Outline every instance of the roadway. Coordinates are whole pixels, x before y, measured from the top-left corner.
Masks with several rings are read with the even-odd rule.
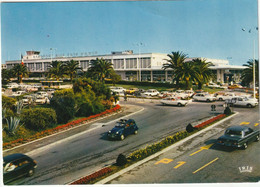
[[[233,149],[220,146],[215,144],[217,138],[223,134],[225,127],[232,125],[244,125],[249,126],[254,129],[259,129],[259,123],[258,108],[247,110],[249,109],[236,108],[239,114],[227,122],[218,126],[186,143],[173,149],[146,163],[137,167],[132,170],[107,183],[110,184],[133,184],[156,183],[166,184],[171,183],[171,184],[180,183],[237,183],[248,182],[250,183],[259,182],[260,178],[260,164],[259,155],[260,153],[259,142],[252,142],[246,150],[240,149]]]
[[[194,102],[185,107],[163,106],[157,102],[145,102],[140,100],[139,102],[134,101],[120,102],[123,104],[132,104],[143,107],[143,110],[131,116],[131,118],[135,119],[139,127],[139,131],[137,135],[132,135],[121,141],[111,141],[106,138],[106,132],[113,128],[115,121],[103,119],[91,125],[91,127],[74,136],[70,136],[66,139],[60,140],[55,143],[40,149],[36,149],[27,154],[38,162],[38,167],[34,175],[29,178],[24,178],[16,181],[10,184],[27,185],[32,185],[67,184],[83,176],[85,176],[101,168],[114,163],[118,155],[122,153],[126,155],[137,149],[157,141],[168,135],[185,128],[188,123],[194,124],[194,125],[210,116],[223,112],[222,102],[216,102],[217,108],[217,112],[211,112],[210,107],[212,103],[202,103]],[[211,148],[208,152],[213,151],[210,155],[201,157],[199,153],[191,157],[183,153],[183,159],[181,156],[179,161],[186,161],[182,168],[194,160],[194,164],[189,167],[191,172],[202,164],[199,160],[209,161],[218,157],[219,159],[215,162],[220,162],[225,156],[226,152]],[[165,175],[156,175],[161,177],[156,177],[150,178],[142,177],[143,179],[131,181],[128,177],[126,181],[123,175],[119,180],[112,181],[112,183],[148,183],[159,182],[159,178],[164,183],[172,183],[172,176],[167,175],[167,171],[161,171]],[[240,112],[239,117],[229,121],[229,123],[238,123],[243,119],[251,123],[256,122],[256,117],[258,121],[258,109],[237,108]],[[182,174],[177,171],[176,178],[176,182],[181,182]],[[186,182],[191,182],[198,179],[195,175],[191,175]],[[163,168],[161,164],[156,165],[150,162],[147,163],[154,167]],[[252,148],[255,145],[250,145],[244,153],[246,153],[252,149],[256,150]],[[194,150],[199,148],[196,145],[201,142],[198,138],[197,144],[192,146]],[[154,173],[154,168],[147,168],[148,173]],[[211,177],[207,177],[199,182],[206,182]],[[173,158],[165,154],[165,158]],[[175,157],[173,161],[178,161]],[[197,176],[203,172],[198,172]]]

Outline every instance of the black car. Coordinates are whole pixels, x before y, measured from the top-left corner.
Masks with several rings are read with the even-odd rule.
[[[34,174],[34,170],[37,166],[37,163],[33,159],[26,155],[18,153],[10,155],[4,157],[3,160],[3,176],[4,182],[5,184],[12,181],[24,176],[31,176]]]
[[[223,136],[219,137],[217,141],[217,145],[218,144],[230,147],[234,147],[238,148],[243,147],[245,150],[248,146],[248,142],[249,143],[253,141],[259,141],[259,130],[255,131],[252,129],[248,127],[244,126],[232,126],[228,128],[227,128]]]
[[[115,127],[107,133],[108,137],[114,139],[118,139],[122,140],[127,136],[131,134],[137,134],[138,130],[138,128],[135,121],[132,119],[127,119],[129,120],[123,119],[121,119],[121,120],[117,122]]]

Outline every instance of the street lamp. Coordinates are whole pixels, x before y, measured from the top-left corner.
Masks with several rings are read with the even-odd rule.
[[[51,64],[52,62],[53,51],[54,49],[56,54],[56,48],[50,48],[51,54]]]
[[[255,92],[255,37],[253,40],[253,98],[255,99],[256,98],[255,95],[256,95]],[[248,33],[251,34],[252,32],[251,28],[250,30],[249,28]],[[242,27],[242,31],[246,32],[245,31],[247,30],[243,28]],[[258,27],[255,27],[256,30],[258,30]]]
[[[140,46],[144,46],[144,43],[141,42],[136,44],[139,48],[138,51],[139,49],[138,54],[138,59],[137,63],[138,61],[137,65],[137,69],[139,69],[139,81],[143,81],[141,79],[141,70],[142,66],[140,52]]]

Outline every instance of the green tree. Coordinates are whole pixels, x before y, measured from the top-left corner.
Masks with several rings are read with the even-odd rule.
[[[12,77],[13,79],[13,70],[11,69],[2,69],[1,73],[2,79],[2,84],[6,84],[11,81],[10,80]]]
[[[49,78],[53,78],[57,80],[58,80],[64,77],[64,66],[63,66],[61,61],[52,61],[52,62],[49,67],[49,69],[47,73],[47,74]]]
[[[198,75],[197,74],[199,73],[197,73],[195,64],[191,61],[187,62],[184,62],[180,69],[179,67],[178,69],[175,73],[177,74],[175,75],[181,79],[179,80],[185,81],[186,88],[187,90],[190,89],[191,84],[189,83],[193,82]]]
[[[182,69],[184,62],[187,58],[187,55],[182,52],[176,51],[178,52],[171,52],[173,53],[166,55],[170,58],[168,59],[164,59],[168,62],[162,65],[164,70],[168,69],[172,69],[173,71],[173,81],[176,81],[176,86],[179,87],[180,75],[176,73],[178,72]]]
[[[30,75],[29,74],[27,67],[23,64],[16,64],[12,69],[13,75],[17,77],[20,84],[21,82],[22,84],[22,82],[23,77]]]
[[[246,63],[248,64],[244,64],[242,65],[247,67],[247,68],[243,70],[241,77],[242,83],[243,85],[247,86],[251,83],[253,82],[253,60],[250,60]],[[255,60],[255,75],[256,79],[255,80],[257,85],[259,85],[259,73],[258,69],[259,65],[259,61],[257,60]]]
[[[70,77],[71,83],[73,80],[77,75],[79,71],[83,71],[81,67],[79,67],[79,65],[78,61],[71,60],[69,61],[64,62],[63,66],[64,70],[64,73],[68,75]]]
[[[93,78],[97,80],[101,80],[102,82],[111,75],[112,71],[113,71],[113,67],[112,63],[105,60],[103,58],[99,59],[97,58],[96,60],[92,60],[91,63],[89,70],[88,68],[89,75]]]
[[[204,83],[208,83],[211,79],[213,77],[213,73],[212,72],[209,68],[212,64],[211,62],[206,62],[206,60],[204,59],[202,60],[198,58],[194,59],[191,61],[194,63],[196,72],[196,76],[195,78],[198,84],[198,89],[202,89],[202,87]]]

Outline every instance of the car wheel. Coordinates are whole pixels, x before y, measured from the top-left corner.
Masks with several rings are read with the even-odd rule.
[[[134,132],[135,136],[138,132],[136,129]]]
[[[124,140],[124,138],[125,138],[123,134],[120,136],[121,141],[122,140]]]
[[[209,98],[208,100],[207,98],[206,102],[210,102]]]
[[[33,175],[34,173],[34,169],[30,169],[27,174],[29,177]]]
[[[248,145],[246,141],[243,145],[243,148],[246,149],[247,149]]]
[[[254,107],[250,104],[247,104],[248,109],[249,108],[250,108]]]
[[[181,107],[183,105],[180,103],[178,103],[178,107]]]
[[[219,101],[223,101],[223,98],[219,98]]]
[[[256,141],[259,141],[260,139],[258,134],[256,137]]]

